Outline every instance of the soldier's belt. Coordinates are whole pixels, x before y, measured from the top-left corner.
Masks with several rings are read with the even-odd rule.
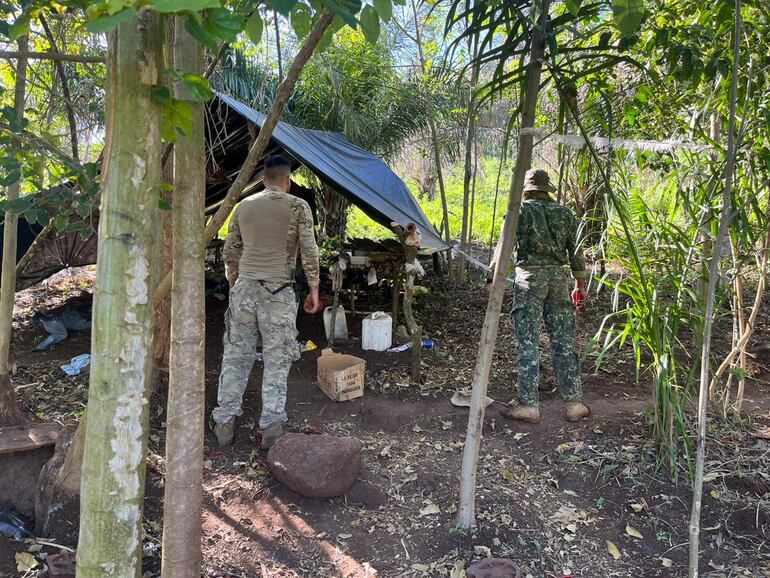
[[[285,289],[294,285],[293,281],[288,281],[280,286],[274,290],[269,289],[263,280],[258,280],[258,283],[261,285],[269,292],[273,295],[276,295]]]

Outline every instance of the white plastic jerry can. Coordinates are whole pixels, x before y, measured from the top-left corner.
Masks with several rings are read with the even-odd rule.
[[[348,328],[347,326],[345,309],[342,305],[338,305],[335,320],[335,330],[334,335],[335,339],[348,339]],[[331,335],[331,324],[333,307],[326,307],[323,315],[326,338],[329,339]]]
[[[384,351],[390,348],[392,344],[392,319],[389,314],[382,312],[375,312],[364,318],[362,326],[362,346],[364,350]]]

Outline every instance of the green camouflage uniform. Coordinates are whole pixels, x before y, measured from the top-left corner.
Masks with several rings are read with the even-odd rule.
[[[565,267],[569,264],[574,278],[585,278],[585,262],[581,251],[576,246],[578,220],[571,210],[558,204],[545,192],[527,191],[522,204],[518,228],[516,256],[516,276],[513,314],[518,342],[518,393],[520,404],[534,406],[538,405],[538,389],[540,354],[539,346],[541,326],[544,321],[550,340],[554,370],[562,397],[567,402],[579,401],[582,397],[579,364],[574,345],[574,314],[571,299],[570,276]]]
[[[262,386],[262,413],[258,424],[263,431],[277,422],[287,421],[285,408],[288,376],[292,362],[299,358],[296,323],[297,301],[291,283],[299,251],[309,287],[317,287],[319,283],[319,264],[311,211],[307,202],[276,189],[269,188],[242,202],[233,214],[224,251],[227,276],[231,284],[230,303],[226,318],[224,348],[218,393],[218,406],[212,413],[215,423],[223,424],[242,414],[242,400],[256,357],[257,344],[261,337],[264,364]]]

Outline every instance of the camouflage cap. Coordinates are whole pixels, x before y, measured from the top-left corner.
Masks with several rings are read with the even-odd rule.
[[[523,192],[532,191],[555,192],[556,188],[551,184],[549,176],[545,170],[539,169],[531,169],[526,172]]]

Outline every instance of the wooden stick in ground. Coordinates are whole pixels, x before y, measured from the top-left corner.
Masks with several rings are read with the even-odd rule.
[[[326,11],[316,22],[294,59],[283,82],[279,85],[274,100],[257,137],[227,194],[219,208],[207,225],[204,236],[204,246],[208,246],[216,236],[237,203],[243,191],[250,182],[255,170],[267,147],[277,124],[305,65],[334,19],[334,13]],[[161,301],[168,293],[171,286],[171,273],[169,272],[161,282],[157,290],[157,298]]]
[[[419,243],[420,233],[415,224],[411,222],[404,228],[392,221],[391,227],[401,243],[405,253],[405,263],[404,267],[405,277],[404,316],[412,341],[412,371],[411,375],[413,383],[421,383],[421,356],[422,328],[417,324],[413,313],[414,279],[422,270],[416,258],[420,247]]]
[[[736,163],[736,147],[735,138],[737,85],[739,70],[741,35],[741,1],[735,0],[735,23],[732,76],[730,95],[730,116],[727,143],[727,156],[725,178],[720,219],[716,243],[710,265],[705,307],[703,338],[698,404],[696,446],[696,465],[693,486],[692,508],[689,526],[689,578],[697,578],[699,574],[699,544],[700,524],[705,464],[705,452],[711,337],[714,312],[715,293],[719,274],[719,264],[721,249],[729,230],[734,172]]]
[[[508,270],[515,241],[525,174],[530,167],[533,145],[532,131],[521,131],[515,168],[512,180],[506,218],[503,226],[501,248],[495,269],[480,339],[474,372],[470,412],[462,463],[460,497],[457,522],[461,529],[470,529],[476,526],[475,502],[477,465],[482,435],[486,393],[502,307]],[[537,23],[532,35],[526,86],[522,108],[520,129],[533,128],[544,53],[545,29],[551,0],[543,0]]]
[[[15,297],[18,214],[6,210],[4,217],[2,264],[2,275],[0,279],[0,425],[13,425],[26,421],[26,416],[19,405],[10,377],[10,350]],[[16,68],[14,108],[17,119],[21,120],[24,116],[27,78],[27,60],[23,57],[18,59]],[[18,198],[20,190],[20,182],[18,181],[6,187],[6,199],[10,201]],[[28,36],[24,35],[17,42],[20,53],[26,52],[28,45]],[[11,150],[15,152],[21,150],[21,141],[13,136]]]
[[[166,466],[162,563],[161,578],[184,578],[201,575],[201,535],[205,384],[205,305],[203,236],[205,204],[205,153],[204,112],[202,102],[194,105],[193,125],[190,137],[181,138],[175,147],[174,158],[175,210],[172,227],[173,278],[171,296],[171,335],[167,413]],[[199,73],[203,67],[202,46],[184,29],[184,17],[176,17],[174,36],[174,62],[176,67],[186,72]],[[188,90],[180,83],[176,83],[175,97],[188,100]]]

